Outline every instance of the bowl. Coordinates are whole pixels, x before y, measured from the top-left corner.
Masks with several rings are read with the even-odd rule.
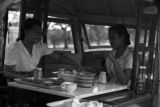
[[[83,87],[90,88],[93,86],[93,82],[94,80],[95,74],[89,73],[79,73],[77,76],[77,82],[79,87]]]
[[[70,74],[62,74],[62,79],[67,82],[75,82],[76,80],[76,75]]]

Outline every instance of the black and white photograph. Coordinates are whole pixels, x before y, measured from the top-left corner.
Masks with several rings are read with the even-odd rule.
[[[160,0],[0,0],[0,107],[160,107]]]

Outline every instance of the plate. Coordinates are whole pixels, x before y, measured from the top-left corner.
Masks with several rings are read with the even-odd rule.
[[[53,81],[49,80],[44,80],[43,83],[46,84],[50,84],[55,83]]]

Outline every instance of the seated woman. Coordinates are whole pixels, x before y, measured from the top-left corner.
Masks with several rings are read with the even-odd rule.
[[[53,53],[53,50],[49,48],[48,48],[47,44],[42,43],[41,38],[42,38],[41,29],[41,23],[39,20],[32,18],[30,18],[25,20],[22,29],[22,33],[20,39],[15,43],[10,46],[9,47],[6,52],[4,64],[5,64],[5,73],[4,71],[5,76],[11,79],[24,77],[33,76],[33,71],[37,66],[39,63],[40,58],[45,55],[49,55],[49,54],[55,58],[62,61],[62,62],[73,65],[77,65],[77,63],[67,57],[59,55],[60,54]]]
[[[113,49],[110,53],[109,55],[110,56],[106,58],[106,68],[109,75],[110,81],[116,83],[120,84],[125,85],[129,84],[131,76],[132,70],[133,58],[133,54],[132,50],[127,47],[130,45],[130,36],[126,29],[124,25],[118,24],[120,25],[116,25],[109,28],[109,38],[110,44]]]

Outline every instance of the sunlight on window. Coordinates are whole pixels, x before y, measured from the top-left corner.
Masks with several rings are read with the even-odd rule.
[[[7,47],[14,43],[14,41],[15,43],[18,37],[19,27],[20,13],[19,11],[8,11],[8,29],[6,41],[6,47]]]
[[[73,39],[71,30],[71,26],[69,24],[61,23],[52,22],[48,22],[48,26],[47,39],[48,48],[52,48],[56,50],[71,51],[69,52],[73,53],[75,52],[74,49]]]

